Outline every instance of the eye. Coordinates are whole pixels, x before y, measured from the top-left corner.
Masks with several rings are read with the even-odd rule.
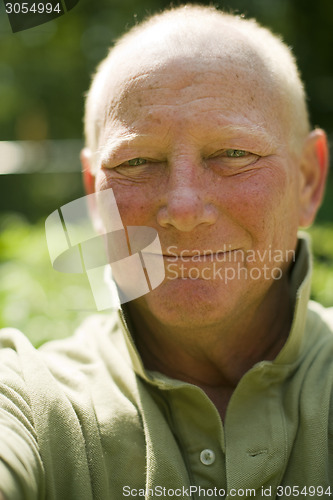
[[[138,166],[146,164],[147,162],[148,161],[143,158],[135,158],[127,161],[127,165],[135,167],[136,166]]]
[[[231,175],[240,173],[253,169],[257,161],[261,157],[256,154],[250,152],[246,150],[236,149],[221,149],[208,158],[207,160],[212,168],[216,168],[218,172],[224,175]]]
[[[247,151],[235,149],[229,149],[225,151],[226,156],[230,158],[237,158],[246,156],[248,153]]]

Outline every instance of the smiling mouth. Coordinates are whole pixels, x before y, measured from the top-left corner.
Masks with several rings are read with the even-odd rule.
[[[206,252],[198,253],[200,252],[192,253],[185,253],[181,252],[178,254],[172,253],[174,254],[163,254],[163,258],[167,261],[172,262],[191,262],[195,263],[204,262],[221,261],[228,260],[228,256],[230,258],[237,249],[229,249],[231,250],[212,252]]]

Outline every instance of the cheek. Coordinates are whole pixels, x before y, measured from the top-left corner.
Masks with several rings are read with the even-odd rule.
[[[150,184],[146,184],[140,183],[136,184],[126,179],[121,179],[114,176],[106,170],[101,170],[96,176],[96,191],[112,188],[117,204],[122,221],[125,226],[148,225],[152,226],[152,217],[155,211],[155,208],[159,198],[158,193],[158,189]]]
[[[283,165],[269,164],[268,162],[264,167],[252,173],[237,179],[234,185],[227,192],[230,217],[238,220],[240,224],[250,233],[255,244],[266,239],[274,240],[278,243],[279,238],[285,238],[286,233],[293,234],[297,229],[297,208],[297,191],[294,177],[289,174],[290,170]]]

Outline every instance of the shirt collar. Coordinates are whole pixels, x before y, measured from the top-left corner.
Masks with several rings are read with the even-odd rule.
[[[310,295],[312,267],[312,263],[310,249],[310,238],[306,233],[300,232],[298,239],[297,255],[290,276],[290,294],[291,300],[294,305],[293,319],[289,335],[285,344],[278,355],[272,363],[276,365],[289,365],[295,362],[299,356],[301,350],[304,335],[308,303]],[[158,385],[167,383],[171,381],[169,377],[146,370],[140,355],[136,347],[133,337],[130,332],[134,330],[129,316],[126,312],[126,307],[123,307],[119,312],[123,332],[127,350],[134,372],[149,382],[154,382]],[[183,382],[177,381],[173,381],[173,385],[183,384]]]
[[[302,345],[304,336],[307,313],[307,309],[310,296],[311,286],[312,264],[310,249],[310,238],[306,233],[300,232],[298,242],[297,257],[291,273],[290,286],[290,293],[291,299],[294,304],[294,308],[293,319],[289,335],[287,341],[274,361],[275,364],[291,364],[298,358]]]

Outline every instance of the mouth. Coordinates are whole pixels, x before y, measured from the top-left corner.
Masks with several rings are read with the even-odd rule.
[[[202,251],[204,252],[196,251],[189,252],[187,251],[182,251],[178,253],[164,253],[163,258],[168,262],[191,262],[195,263],[220,261],[221,262],[228,259],[237,249],[229,249],[231,250],[215,251]]]

